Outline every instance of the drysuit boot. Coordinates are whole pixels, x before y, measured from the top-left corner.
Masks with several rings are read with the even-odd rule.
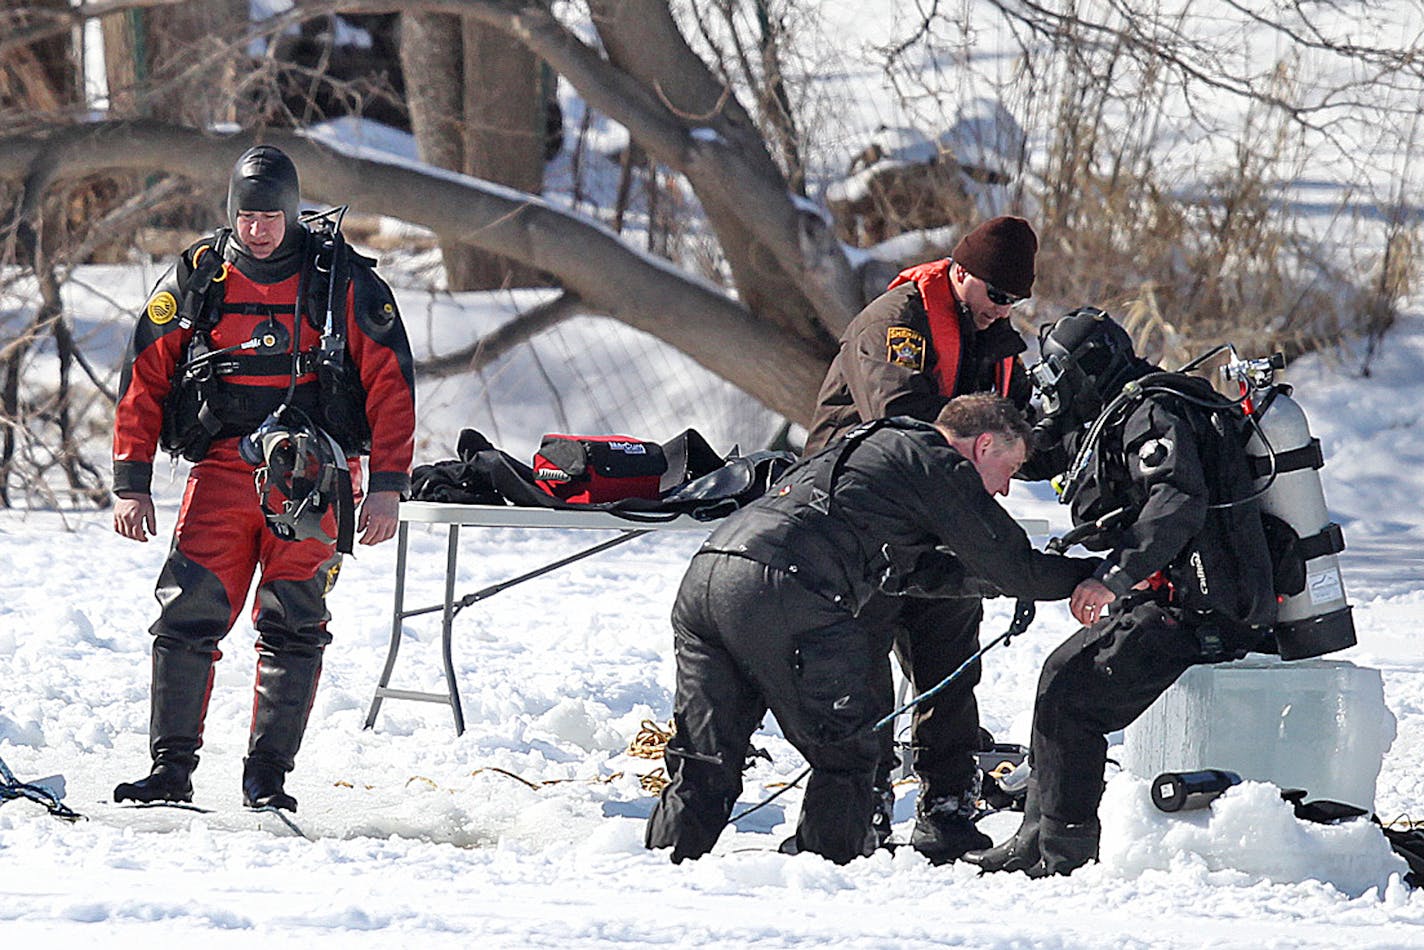
[[[167,763],[160,762],[155,764],[149,776],[130,783],[120,783],[114,790],[114,802],[132,801],[142,803],[163,802],[192,802],[191,770]]]
[[[150,776],[130,783],[122,783],[114,789],[115,801],[154,802],[158,801],[187,802],[192,800],[191,775],[197,764],[203,726],[213,679],[214,663],[220,654],[212,650],[195,651],[170,638],[156,637],[153,643],[150,734],[150,751],[154,763]]]
[[[975,786],[955,794],[927,796],[927,786],[923,786],[917,804],[915,824],[911,834],[910,845],[936,865],[960,859],[967,851],[989,849],[994,842],[974,825],[973,818],[977,809],[978,783],[976,778]]]
[[[254,711],[242,783],[244,805],[255,808],[273,807],[296,812],[297,800],[283,789],[285,776],[294,766],[295,757],[300,746],[314,698],[321,668],[321,653],[300,652],[259,653],[256,678]]]
[[[1039,837],[1040,861],[1026,872],[1031,877],[1038,878],[1056,875],[1067,875],[1098,857],[1100,826],[1097,820],[1080,823],[1065,823],[1046,817],[1041,819]]]
[[[881,785],[878,778],[877,783],[873,790],[875,810],[872,816],[872,832],[875,838],[875,848],[885,847],[891,837],[895,799],[894,787],[888,784]]]
[[[795,836],[796,848],[818,854],[838,864],[845,864],[859,857],[873,853],[878,843],[871,825],[874,811],[873,774],[868,770],[841,771],[825,768],[813,769],[808,781]]]
[[[243,799],[244,805],[250,808],[275,808],[296,812],[298,803],[295,798],[284,790],[285,772],[274,765],[261,761],[255,761],[245,760],[242,782]]]
[[[985,850],[968,851],[961,857],[965,862],[978,866],[982,872],[1015,871],[1028,871],[1040,863],[1039,828],[1041,817],[1036,782],[1030,779],[1025,800],[1024,817],[1020,826],[1012,836],[996,846]]]

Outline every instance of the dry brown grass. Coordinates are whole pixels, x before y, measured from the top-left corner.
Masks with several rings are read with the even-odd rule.
[[[1382,250],[1360,250],[1350,242],[1324,243],[1311,236],[1253,167],[1243,166],[1238,177],[1216,179],[1198,197],[1186,199],[1145,181],[1120,178],[1111,185],[1078,189],[1071,210],[1044,224],[1036,320],[1052,319],[1061,311],[1087,302],[1106,308],[1121,318],[1146,356],[1171,366],[1226,341],[1256,352],[1283,350],[1290,357],[1353,337],[1382,332],[1394,321],[1399,301],[1413,288],[1418,261],[1416,234],[1408,228],[1394,227],[1365,239]],[[1340,233],[1360,233],[1360,221],[1339,225]]]
[[[1311,219],[1292,205],[1291,182],[1301,177],[1311,157],[1301,127],[1267,108],[1249,110],[1241,127],[1222,131],[1231,143],[1233,162],[1173,173],[1181,177],[1169,182],[1157,156],[1166,93],[1157,76],[1065,62],[1064,68],[1036,76],[1042,94],[1025,104],[1030,124],[1037,123],[1051,147],[1042,181],[1024,185],[1024,205],[1037,208],[1041,242],[1036,309],[1025,321],[1040,324],[1084,303],[1100,306],[1122,319],[1146,357],[1173,367],[1225,341],[1256,354],[1281,350],[1291,357],[1357,336],[1373,340],[1393,323],[1401,300],[1417,285],[1419,236],[1399,212],[1373,220],[1379,208],[1359,206],[1357,195],[1344,195],[1327,223],[1315,208]],[[1283,69],[1276,92],[1283,100],[1291,96],[1291,77]]]

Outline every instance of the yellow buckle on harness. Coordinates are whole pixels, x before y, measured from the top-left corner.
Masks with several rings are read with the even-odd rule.
[[[203,254],[213,250],[212,246],[208,244],[203,244],[194,251],[191,264],[195,270]],[[230,264],[224,260],[218,273],[211,278],[212,282],[216,283],[220,283],[227,280]]]

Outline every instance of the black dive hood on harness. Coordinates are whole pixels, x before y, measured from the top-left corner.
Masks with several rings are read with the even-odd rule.
[[[335,545],[340,553],[351,553],[354,530],[354,504],[351,478],[341,446],[298,409],[284,406],[269,416],[257,430],[239,442],[239,454],[255,467],[254,481],[268,527],[279,538],[286,541],[318,540]],[[328,509],[336,512],[337,538],[328,535],[322,523]]]

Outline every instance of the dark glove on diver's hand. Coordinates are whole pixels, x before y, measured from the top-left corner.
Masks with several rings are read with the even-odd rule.
[[[879,580],[878,589],[886,595],[931,599],[945,598],[999,596],[999,591],[987,582],[968,575],[957,557],[947,549],[942,547],[927,551],[922,550],[913,555],[886,546],[882,551],[888,561]]]

